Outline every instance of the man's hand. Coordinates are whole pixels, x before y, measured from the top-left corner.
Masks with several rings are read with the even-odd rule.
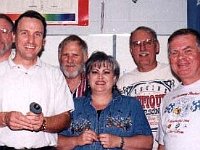
[[[7,126],[12,130],[31,130],[32,132],[33,128],[33,125],[31,124],[31,120],[26,116],[21,113],[21,112],[12,111],[10,112],[6,112],[4,116],[4,121],[6,126]]]
[[[42,126],[44,119],[43,113],[39,114],[31,113],[33,112],[28,112],[27,115],[28,120],[29,119],[33,129],[32,130],[32,131],[36,131],[36,132],[41,130],[41,126]]]

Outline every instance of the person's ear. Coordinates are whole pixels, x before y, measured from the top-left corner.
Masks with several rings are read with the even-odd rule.
[[[83,54],[84,56],[84,64],[88,59],[88,53],[83,52],[85,53]]]
[[[13,32],[12,34],[12,37],[13,39],[12,40],[14,44],[16,40],[15,41],[16,36]]]
[[[130,48],[130,52],[132,55],[132,48]]]
[[[44,48],[46,41],[46,39],[43,39],[42,45]]]
[[[159,42],[156,42],[156,54],[159,54],[160,50],[160,46]]]
[[[89,79],[88,74],[86,78],[87,78],[87,81]]]
[[[15,43],[15,36],[13,32],[12,33],[12,49],[15,49],[16,48]]]
[[[117,78],[118,77],[114,76],[113,80],[114,82],[114,86],[117,82]]]

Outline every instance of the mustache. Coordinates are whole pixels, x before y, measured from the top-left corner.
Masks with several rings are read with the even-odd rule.
[[[69,67],[78,66],[74,63],[68,63],[63,66]]]

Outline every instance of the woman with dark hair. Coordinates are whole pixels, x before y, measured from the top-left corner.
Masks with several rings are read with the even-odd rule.
[[[63,138],[59,139],[58,144],[58,149],[61,150],[67,149],[84,150],[92,150],[115,149],[113,150],[122,149],[135,149],[139,150],[152,148],[152,134],[149,125],[139,101],[135,98],[126,96],[122,96],[117,90],[116,83],[119,77],[120,73],[120,69],[118,64],[116,60],[111,56],[106,55],[104,52],[94,52],[91,56],[86,63],[86,75],[88,82],[89,91],[86,97],[82,97],[75,99],[75,111],[71,113],[72,121],[69,129],[64,130],[61,134]]]

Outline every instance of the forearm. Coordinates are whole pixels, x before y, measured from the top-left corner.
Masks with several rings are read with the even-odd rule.
[[[159,144],[158,149],[159,150],[165,150],[164,145]]]
[[[124,143],[123,148],[125,150],[152,150],[153,144],[153,137],[151,136],[138,135],[138,136],[129,137],[125,137],[124,139]]]
[[[74,149],[77,145],[78,147],[77,138],[78,137],[70,137],[59,135],[58,137],[58,141],[57,150],[71,150]]]
[[[64,129],[64,128],[69,127],[70,123],[70,113],[68,112],[64,112],[64,113],[57,115],[49,117],[44,117],[45,123],[45,130],[43,131],[48,132],[54,133],[59,132]]]

